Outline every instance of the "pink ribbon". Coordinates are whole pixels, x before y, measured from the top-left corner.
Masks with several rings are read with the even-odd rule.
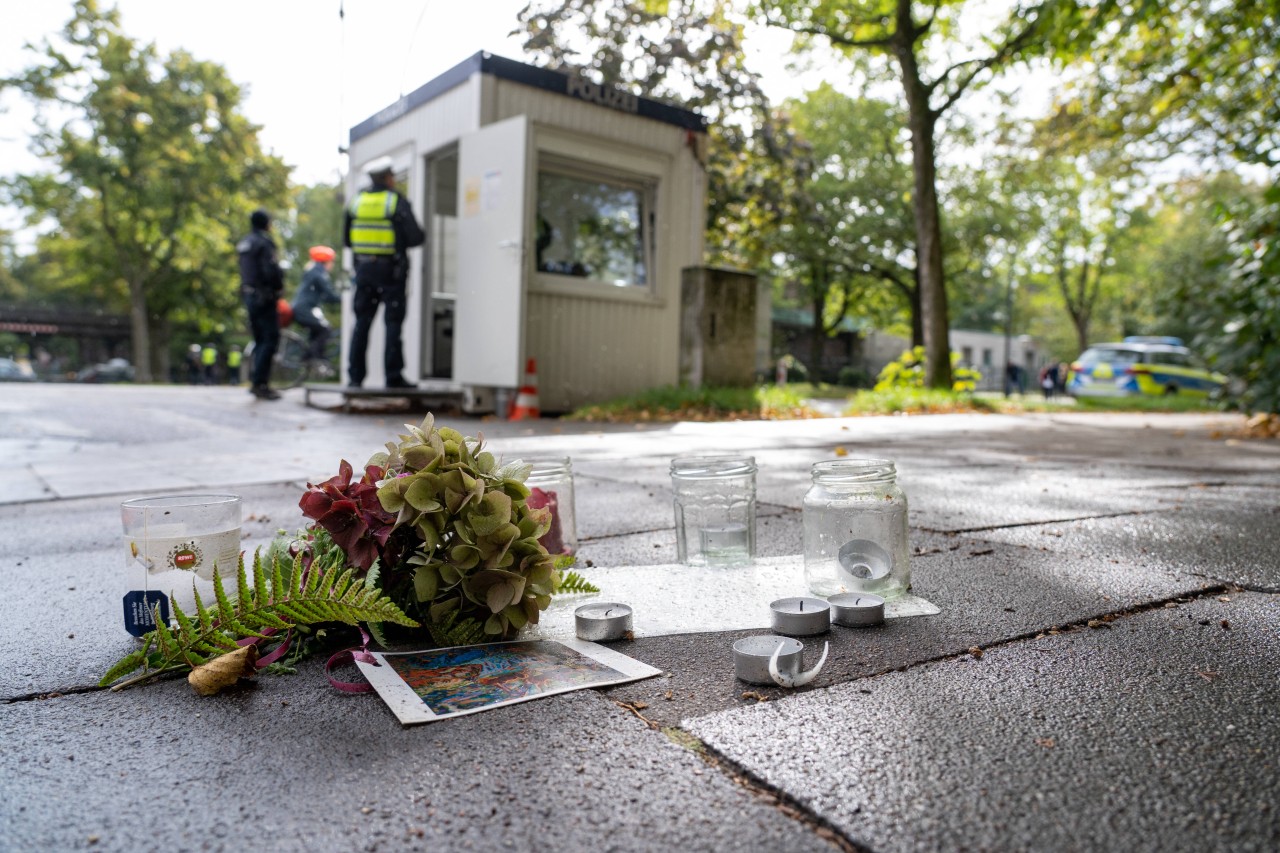
[[[341,692],[352,693],[365,693],[373,691],[373,686],[367,682],[353,682],[343,681],[334,677],[331,671],[336,667],[347,662],[353,663],[357,661],[375,666],[380,666],[374,655],[368,652],[367,647],[370,641],[370,637],[363,626],[358,626],[362,636],[362,645],[337,652],[329,658],[325,665],[326,676],[333,687]]]

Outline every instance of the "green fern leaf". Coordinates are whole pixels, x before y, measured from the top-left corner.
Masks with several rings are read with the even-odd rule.
[[[150,643],[143,648],[125,656],[108,670],[99,683],[104,686],[113,682],[124,676],[129,674],[142,667],[147,661]]]
[[[599,588],[589,582],[579,574],[573,571],[568,571],[563,575],[557,591],[564,593],[596,593],[601,592]]]
[[[244,556],[241,551],[237,567],[237,602],[250,601],[252,596],[247,580],[246,572],[244,570]],[[218,570],[215,563],[215,571]]]
[[[428,622],[428,629],[434,643],[440,647],[475,645],[493,640],[486,632],[483,624],[473,618],[459,618],[458,612],[454,611],[436,622]]]
[[[147,670],[141,678],[168,671],[191,668],[238,646],[238,640],[263,637],[265,627],[279,630],[319,623],[340,622],[353,625],[363,622],[386,622],[412,627],[421,627],[391,600],[376,590],[367,590],[353,581],[351,570],[343,565],[341,552],[329,552],[322,561],[318,556],[311,564],[305,586],[301,585],[301,562],[296,559],[286,587],[280,558],[272,560],[270,590],[257,580],[251,590],[248,584],[242,559],[236,584],[241,598],[233,605],[226,595],[220,575],[214,575],[215,609],[206,608],[197,593],[195,614],[190,616],[174,603],[175,630],[163,623],[156,608],[156,628],[143,637],[144,646],[112,666],[100,683],[104,686],[142,667]],[[267,574],[258,554],[254,554],[255,579]],[[358,595],[348,595],[353,588]]]

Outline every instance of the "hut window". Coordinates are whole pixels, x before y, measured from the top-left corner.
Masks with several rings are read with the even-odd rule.
[[[566,168],[542,168],[538,176],[536,234],[536,265],[539,272],[587,279],[618,287],[648,286],[646,258],[648,191],[643,184]]]

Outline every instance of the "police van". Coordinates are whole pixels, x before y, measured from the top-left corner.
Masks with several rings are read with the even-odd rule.
[[[1098,344],[1088,348],[1070,365],[1066,389],[1067,393],[1076,397],[1094,396],[1177,395],[1204,397],[1217,392],[1226,383],[1226,376],[1210,371],[1177,337],[1153,336],[1129,336],[1119,343]]]

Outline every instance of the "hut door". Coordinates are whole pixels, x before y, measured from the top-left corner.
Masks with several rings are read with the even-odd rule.
[[[522,379],[525,252],[525,215],[527,199],[528,126],[524,115],[485,127],[459,140],[457,299],[453,341],[453,376],[456,383],[514,389]]]

